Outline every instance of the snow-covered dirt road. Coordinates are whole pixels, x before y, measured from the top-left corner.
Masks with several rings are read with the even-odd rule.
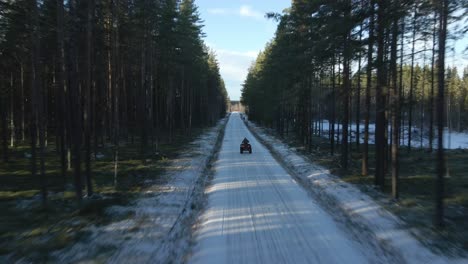
[[[272,156],[266,148],[254,138],[242,121],[239,114],[233,113],[228,122],[218,159],[214,165],[214,177],[208,191],[208,202],[206,209],[200,218],[195,236],[195,244],[189,262],[194,263],[377,263],[388,262],[385,257],[355,240],[345,229],[343,224],[337,222],[301,187],[293,179]],[[244,136],[249,139],[253,150],[253,154],[239,154],[239,145]]]

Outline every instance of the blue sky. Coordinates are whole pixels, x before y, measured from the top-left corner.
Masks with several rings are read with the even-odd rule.
[[[286,8],[290,7],[291,1],[287,0],[199,0],[195,2],[198,6],[201,17],[204,21],[204,28],[203,30],[206,34],[205,42],[209,46],[216,52],[220,67],[221,74],[226,84],[226,87],[231,100],[239,100],[241,93],[242,84],[245,79],[249,67],[256,57],[258,52],[262,50],[267,42],[273,38],[276,28],[276,22],[264,18],[264,14],[268,12],[276,12],[280,13]]]
[[[206,34],[205,43],[216,52],[220,67],[221,74],[225,82],[227,90],[231,100],[240,100],[242,84],[245,79],[249,67],[255,59],[257,55],[265,46],[265,44],[273,38],[277,24],[275,21],[264,18],[265,13],[270,12],[276,12],[280,13],[291,5],[291,0],[197,0],[196,3],[199,8],[199,12],[204,24],[203,30]],[[447,66],[458,66],[460,74],[464,65],[468,65],[468,54],[462,54],[463,49],[468,46],[468,35],[455,42],[450,41],[446,44],[455,48],[455,52],[451,51],[447,51]]]

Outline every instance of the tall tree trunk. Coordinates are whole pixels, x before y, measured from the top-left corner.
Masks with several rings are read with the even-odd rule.
[[[45,176],[44,151],[43,102],[41,86],[41,75],[39,63],[41,58],[40,54],[39,31],[39,19],[38,8],[36,0],[31,1],[33,30],[31,32],[31,110],[32,124],[31,128],[32,132],[31,137],[32,176],[35,177],[36,173],[36,131],[39,131],[39,149],[40,171],[40,181],[42,202],[45,207],[47,203],[47,185]]]
[[[387,22],[387,18],[386,14],[387,10],[385,0],[378,0],[379,8],[377,14],[378,19],[377,42],[377,56],[376,60],[377,72],[376,101],[376,126],[375,133],[376,151],[375,149],[376,157],[376,162],[375,181],[376,185],[380,186],[383,191],[385,183],[385,167],[386,151],[385,144],[386,146],[385,130],[386,118],[385,114],[386,110],[386,99],[385,90],[387,85],[386,72],[386,66],[384,62],[385,42],[384,44],[385,36],[385,31]]]
[[[56,83],[57,87],[57,96],[58,100],[57,105],[59,133],[60,149],[60,154],[61,172],[64,182],[64,187],[66,183],[67,162],[66,155],[66,145],[65,130],[66,124],[65,119],[67,116],[65,113],[66,109],[65,98],[65,91],[66,87],[65,80],[65,62],[64,39],[64,7],[63,0],[56,0],[57,10],[57,68],[56,66],[57,74],[56,73],[57,79]]]
[[[0,112],[1,110],[0,117],[1,126],[2,140],[2,149],[3,155],[2,155],[4,162],[8,162],[8,132],[7,117],[6,100],[4,99],[3,92],[3,87],[1,87],[3,84],[2,80],[0,79]]]
[[[336,100],[336,82],[335,69],[335,65],[336,61],[335,60],[335,56],[333,56],[332,67],[332,86],[331,115],[330,126],[331,124],[330,134],[331,132],[330,139],[330,147],[331,155],[334,155],[335,143],[335,130],[336,112],[336,108],[335,104]]]
[[[338,124],[336,134],[337,134],[337,138],[336,142],[338,149],[340,146],[340,132],[341,128],[340,123],[341,120],[339,119],[342,118],[338,115],[336,124],[337,123]],[[340,87],[341,85],[341,56],[338,56],[338,67],[337,86]]]
[[[78,71],[78,48],[76,43],[72,41],[70,44],[70,106],[71,120],[74,120],[71,123],[71,150],[73,158],[74,181],[76,197],[79,204],[81,205],[82,199],[82,182],[81,159],[82,131],[82,115],[81,98]],[[70,5],[70,14],[73,19],[74,30],[72,31],[72,35],[79,39],[78,23],[77,5],[76,0],[71,0]]]
[[[448,0],[443,0],[438,3],[439,19],[439,43],[437,67],[438,71],[438,97],[437,104],[438,126],[438,140],[437,163],[437,174],[435,190],[435,205],[436,209],[435,220],[435,225],[438,227],[444,227],[444,207],[443,203],[444,199],[444,189],[445,187],[444,178],[446,171],[445,156],[443,146],[444,110],[445,75],[445,55],[447,31],[448,8],[449,2]]]
[[[25,130],[25,96],[24,91],[25,93],[24,86],[24,67],[23,62],[20,62],[20,69],[21,95],[21,138],[23,143],[24,143],[26,139]]]
[[[112,101],[113,108],[111,113],[113,126],[113,131],[111,136],[113,141],[114,149],[114,186],[117,186],[118,173],[119,151],[120,135],[119,112],[119,97],[120,93],[119,74],[119,35],[118,26],[116,26],[111,28],[111,43],[112,49],[111,55],[111,73],[110,75],[112,79],[111,82],[111,92],[113,96],[108,99]],[[114,25],[119,25],[120,22],[119,17],[119,10],[120,6],[118,1],[114,1],[112,4],[112,20]],[[142,65],[142,87],[139,89],[143,89],[144,85],[145,85],[144,80],[144,68]],[[140,113],[144,118],[145,113]],[[145,136],[146,134],[146,130],[144,130]]]
[[[391,81],[392,95],[391,93],[392,103],[391,101],[392,107],[391,117],[392,121],[392,134],[391,157],[392,167],[391,165],[392,181],[392,197],[395,199],[399,199],[399,131],[399,126],[400,122],[399,119],[400,115],[399,94],[398,80],[397,59],[397,50],[398,28],[398,17],[395,15],[393,22],[392,29],[391,52],[390,65],[391,77],[392,77]],[[393,4],[393,9],[396,11],[399,7],[399,1],[395,1]]]
[[[414,80],[414,64],[415,54],[416,32],[417,10],[416,3],[414,7],[413,21],[412,46],[411,60],[410,79],[410,84],[409,97],[408,108],[409,106],[408,113],[408,131],[407,146],[409,152],[411,150],[412,128],[412,121],[413,105],[412,107],[413,102]]]
[[[366,89],[365,108],[366,108],[365,115],[364,146],[362,164],[362,175],[367,177],[368,173],[369,163],[368,165],[369,157],[369,133],[370,113],[371,95],[372,79],[373,57],[374,35],[374,0],[370,0],[369,37],[368,43],[367,64],[367,73],[366,71],[367,79]]]
[[[45,173],[45,149],[46,137],[45,139],[46,133],[46,121],[47,117],[44,113],[44,100],[43,93],[46,87],[38,85],[37,90],[38,89],[41,88],[42,91],[38,91],[38,103],[37,102],[38,111],[37,115],[39,136],[39,150],[40,172],[41,190],[41,194],[44,207],[47,203],[47,181]],[[39,76],[42,74],[40,72],[36,72],[37,76]],[[36,45],[40,45],[38,41]],[[38,81],[39,85],[42,82]],[[41,68],[38,66],[37,70]]]
[[[424,127],[425,111],[426,97],[425,99],[426,79],[426,51],[425,53],[426,47],[426,39],[424,42],[423,61],[422,82],[421,88],[422,90],[420,108],[420,149],[423,149],[423,145]]]
[[[436,44],[437,22],[437,14],[435,11],[434,15],[432,40],[433,40],[432,52],[431,65],[431,84],[430,101],[430,105],[429,109],[430,113],[429,130],[429,150],[432,154],[433,150],[433,146],[434,130],[433,125],[434,127],[434,100],[435,78],[435,66],[436,48]]]
[[[15,100],[14,93],[14,87],[13,72],[11,72],[10,79],[10,112],[9,110],[10,116],[9,120],[10,122],[10,147],[13,148],[15,144],[16,133],[15,128],[14,115],[15,109],[14,104]]]
[[[362,52],[360,51],[359,50],[358,59],[357,81],[356,102],[356,147],[359,152],[360,142],[360,114],[361,114],[360,110],[361,100],[361,72]],[[360,24],[359,39],[360,43],[362,40],[362,30],[363,26],[364,25]]]
[[[349,68],[351,53],[351,48],[348,44],[350,40],[351,33],[347,32],[343,37],[343,74],[343,120],[342,127],[343,125],[342,134],[341,163],[341,167],[346,170],[348,167],[348,133],[349,117],[350,115],[349,110],[350,88],[350,66]],[[351,3],[350,1],[345,4],[346,6],[345,8],[344,17],[349,17],[351,12]]]
[[[403,83],[403,73],[404,53],[404,42],[405,24],[405,20],[403,17],[402,21],[401,30],[401,34],[400,51],[400,55],[399,76],[399,98],[400,106],[399,127],[398,135],[399,141],[399,145],[404,145],[404,130],[402,134],[402,131],[403,126],[402,124],[401,111],[402,113],[401,106],[401,102],[403,102],[403,92],[404,88]]]
[[[146,61],[145,48],[142,48],[141,55],[141,63],[140,67],[141,67],[140,71],[141,84],[139,96],[139,103],[141,104],[140,109],[140,118],[141,140],[141,153],[143,159],[144,154],[145,156],[147,141],[147,132],[146,107],[146,100],[145,96],[146,90],[146,77],[145,73],[146,65],[145,66]],[[146,44],[142,43],[142,47]]]
[[[92,17],[94,14],[94,0],[87,0],[87,14],[86,37],[86,65],[85,90],[84,109],[85,113],[84,115],[85,137],[85,175],[86,179],[87,193],[88,197],[92,196],[93,192],[92,182],[91,161],[91,135],[92,121],[91,115],[92,87],[92,76],[91,76],[93,64],[91,60],[92,56],[91,55],[93,49],[92,40]]]

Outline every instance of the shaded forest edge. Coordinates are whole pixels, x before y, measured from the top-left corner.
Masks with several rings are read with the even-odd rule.
[[[206,46],[203,40],[203,24],[194,0],[125,1],[101,1],[25,0],[21,1],[0,1],[0,159],[0,206],[2,210],[0,235],[2,242],[0,256],[15,250],[34,258],[48,257],[46,253],[64,246],[83,235],[80,231],[84,225],[104,223],[109,220],[103,213],[108,206],[129,203],[146,185],[161,183],[168,179],[161,179],[162,172],[170,170],[167,165],[203,128],[215,125],[218,120],[226,115],[227,95],[215,53]]]
[[[121,144],[139,141],[138,157],[142,159],[149,153],[159,152],[160,145],[173,141],[178,132],[190,136],[193,128],[213,125],[226,113],[227,95],[215,54],[203,42],[203,26],[194,0],[176,1],[169,0],[145,2],[90,1],[26,1],[2,2],[0,45],[1,65],[1,155],[4,162],[9,162],[11,153],[18,146],[29,144],[30,150],[27,157],[31,174],[40,180],[43,203],[47,205],[47,179],[44,155],[52,141],[55,146],[55,152],[59,158],[61,174],[65,176],[69,170],[73,173],[73,182],[78,202],[82,199],[84,186],[88,196],[93,195],[91,161],[104,146],[112,145],[116,176],[118,172],[119,150]]]
[[[249,119],[274,130],[283,138],[295,137],[305,152],[314,153],[318,149],[322,155],[316,158],[330,168],[338,168],[345,179],[372,184],[384,194],[389,194],[399,204],[408,203],[408,196],[417,200],[412,208],[415,213],[422,204],[424,218],[418,219],[421,226],[456,235],[455,231],[466,232],[467,183],[466,168],[463,161],[466,157],[465,150],[446,150],[444,131],[466,131],[468,127],[466,99],[468,95],[468,66],[461,75],[456,67],[447,67],[446,55],[451,48],[450,43],[468,32],[467,19],[468,5],[462,1],[395,0],[329,1],[319,0],[309,1],[297,0],[281,14],[267,14],[269,18],[279,21],[275,36],[251,66],[243,87],[241,102],[245,105]],[[462,239],[461,247],[467,249],[466,241]],[[428,140],[428,144],[419,143]]]

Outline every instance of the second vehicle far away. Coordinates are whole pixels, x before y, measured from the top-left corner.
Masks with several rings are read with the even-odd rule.
[[[250,155],[252,152],[252,148],[250,144],[249,145],[249,141],[248,139],[244,137],[244,138],[241,144],[240,145],[240,154],[243,154],[244,151],[248,151]]]

